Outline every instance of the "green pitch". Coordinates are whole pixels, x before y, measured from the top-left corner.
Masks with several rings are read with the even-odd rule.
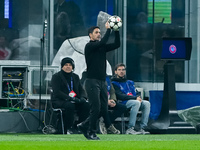
[[[99,141],[90,141],[84,138],[84,136],[80,134],[68,135],[54,135],[32,134],[0,134],[0,149],[3,150],[61,150],[112,150],[110,149],[117,150],[200,150],[200,135],[196,134],[191,134],[185,135],[187,134],[173,135],[175,134],[167,135],[128,135],[98,135],[102,139]]]

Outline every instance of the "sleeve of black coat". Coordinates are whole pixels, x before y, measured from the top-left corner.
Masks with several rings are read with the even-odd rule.
[[[59,100],[70,100],[71,98],[68,94],[68,93],[63,92],[61,89],[61,83],[63,82],[61,78],[59,78],[61,77],[57,75],[59,74],[55,74],[52,76],[51,83],[51,84],[53,92],[53,97],[59,98]]]
[[[114,43],[110,43],[106,45],[106,51],[108,52],[116,49],[120,47],[120,38],[119,31],[115,31],[115,38]]]

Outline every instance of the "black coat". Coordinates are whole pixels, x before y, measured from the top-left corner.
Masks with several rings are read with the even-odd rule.
[[[69,92],[70,92],[67,85],[67,80],[65,76],[62,74],[64,74],[62,70],[57,73],[56,73],[52,76],[51,83],[53,92],[51,100],[54,101],[62,101],[62,102],[67,100],[67,101],[71,99],[70,95],[69,97]],[[74,73],[72,73],[71,76],[72,76],[73,84],[73,91],[77,94],[76,97],[79,98],[86,98],[86,93],[82,86],[78,75]]]

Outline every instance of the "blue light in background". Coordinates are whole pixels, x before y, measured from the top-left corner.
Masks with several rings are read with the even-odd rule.
[[[107,3],[107,13],[111,15],[112,17],[114,10],[114,1],[112,0],[108,0]]]
[[[11,28],[12,28],[12,4],[13,0],[6,0],[9,1],[9,18],[8,27]]]
[[[9,19],[9,0],[4,0],[4,17],[5,19]]]

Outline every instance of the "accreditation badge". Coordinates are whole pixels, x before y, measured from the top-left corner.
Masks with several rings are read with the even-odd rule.
[[[111,93],[107,92],[108,96],[108,99],[110,99],[110,94]]]
[[[127,95],[132,96],[134,95],[130,92],[128,92]]]
[[[70,97],[75,97],[77,94],[72,90],[69,94]]]

